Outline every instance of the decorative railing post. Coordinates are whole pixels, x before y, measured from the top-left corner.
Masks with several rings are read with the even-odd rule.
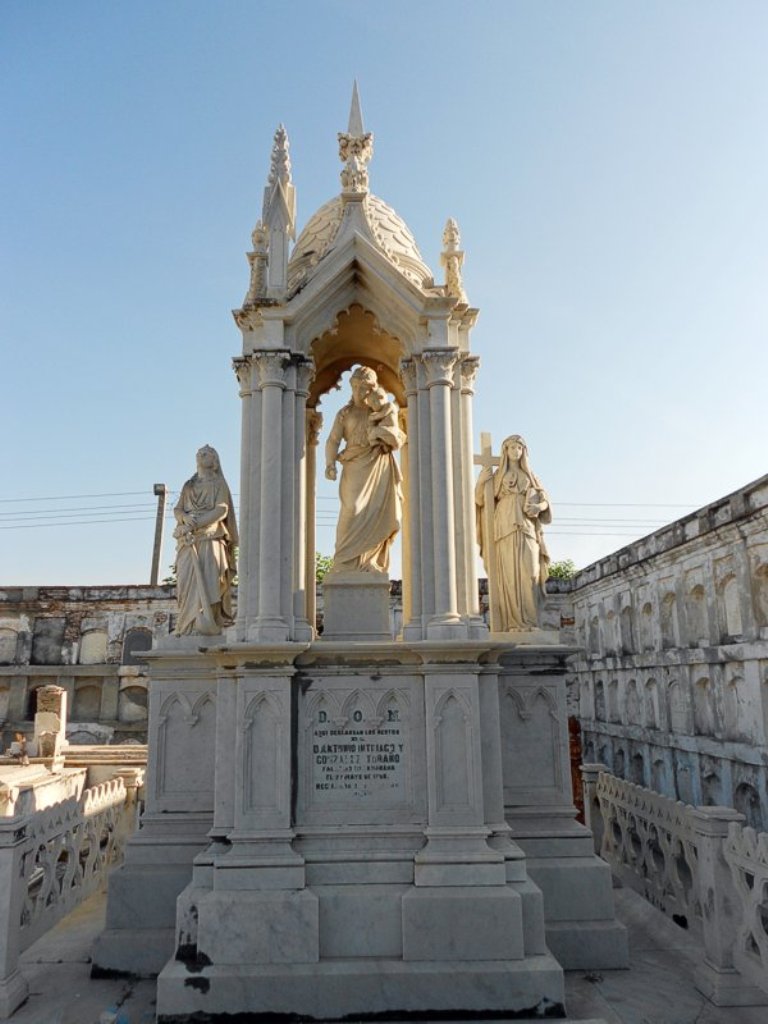
[[[126,840],[139,828],[139,821],[142,810],[142,804],[141,791],[145,782],[145,767],[139,768],[121,768],[115,772],[115,777],[123,780],[126,794],[124,809],[118,820],[119,834],[121,842]]]
[[[704,962],[697,967],[695,974],[695,986],[717,1006],[764,1005],[768,1002],[768,996],[750,984],[737,970],[734,963],[734,950],[743,906],[734,885],[730,869],[724,857],[724,845],[731,824],[745,821],[744,815],[729,807],[710,806],[691,809],[690,816],[696,838],[697,853],[697,883],[702,913],[705,954]]]
[[[595,854],[600,856],[602,847],[602,840],[604,829],[604,824],[597,793],[598,779],[601,772],[607,772],[607,766],[602,763],[589,763],[580,765],[583,788],[585,823],[586,827],[591,831],[593,838],[593,846]]]
[[[723,849],[725,860],[729,868],[739,903],[737,911],[738,922],[733,955],[734,965],[745,979],[765,994],[764,1002],[768,1002],[768,933],[765,920],[765,896],[768,883],[768,833],[758,833],[752,828],[731,821]]]
[[[8,1018],[28,996],[28,984],[18,969],[17,963],[21,947],[20,922],[25,892],[23,884],[22,859],[28,844],[23,820],[18,818],[8,818],[0,821],[0,1018]]]

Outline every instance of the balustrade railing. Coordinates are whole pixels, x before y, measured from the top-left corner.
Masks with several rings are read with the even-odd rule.
[[[703,956],[696,972],[696,986],[718,1006],[768,1005],[768,835],[743,827],[744,815],[728,807],[692,807],[608,774],[604,765],[582,765],[586,822],[595,837],[596,852],[607,861],[618,878],[701,940]]]
[[[125,841],[136,824],[136,785],[127,785],[121,776],[84,791],[80,798],[72,797],[39,811],[19,817],[0,818],[0,1018],[8,1018],[28,995],[26,982],[18,969],[18,958],[21,953],[104,883],[108,869],[120,860]]]

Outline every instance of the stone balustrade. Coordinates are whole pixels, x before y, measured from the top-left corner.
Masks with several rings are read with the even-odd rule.
[[[735,968],[755,986],[766,988],[768,981],[768,833],[756,833],[754,829],[732,821],[723,848],[724,858],[731,871],[734,887],[738,897],[739,911],[733,957]]]
[[[586,822],[595,837],[596,851],[609,863],[615,875],[681,926],[693,931],[702,941],[702,959],[696,971],[696,986],[718,1006],[768,1005],[768,912],[764,901],[768,882],[768,835],[743,826],[744,816],[732,808],[716,806],[694,807],[608,774],[602,764],[582,765]]]
[[[141,780],[131,776],[114,778],[84,791],[80,797],[72,797],[30,814],[0,819],[0,1018],[8,1018],[27,996],[27,983],[18,969],[18,958],[21,953],[103,884],[108,870],[121,859],[123,846],[130,831],[135,827],[137,789]]]

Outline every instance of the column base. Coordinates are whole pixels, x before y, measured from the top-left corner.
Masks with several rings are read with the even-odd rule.
[[[427,845],[414,856],[414,884],[418,887],[487,886],[503,886],[506,882],[506,867],[504,854],[489,847],[487,842],[488,830],[483,828],[476,830],[426,830]]]
[[[467,639],[469,635],[468,623],[457,614],[447,614],[435,615],[429,619],[426,629],[426,638],[447,640],[454,639]]]
[[[248,642],[257,643],[282,643],[289,641],[289,626],[281,617],[259,617],[248,630]]]

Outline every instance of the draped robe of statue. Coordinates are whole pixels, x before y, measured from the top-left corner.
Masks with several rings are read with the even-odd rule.
[[[182,635],[193,632],[215,635],[232,620],[232,595],[235,572],[235,547],[239,543],[231,492],[219,468],[218,457],[213,449],[205,448],[198,453],[198,472],[184,484],[174,512],[178,524],[174,533],[178,545],[176,559],[178,615],[175,634]],[[201,467],[201,455],[206,458],[205,452],[212,453],[213,468],[207,470]]]
[[[339,491],[341,507],[337,528],[333,572],[361,571],[388,572],[391,546],[400,527],[402,515],[401,474],[393,452],[402,445],[402,435],[397,427],[389,428],[380,423],[375,424],[375,441],[368,435],[371,428],[370,409],[353,401],[338,412],[326,446],[342,465]],[[345,447],[337,452],[343,440]]]
[[[495,578],[501,631],[531,630],[538,627],[538,597],[544,593],[548,573],[549,557],[543,538],[542,524],[552,522],[548,495],[528,465],[527,450],[522,439],[515,435],[503,443],[499,467],[493,475],[493,544],[487,543],[482,513],[485,502],[485,485],[482,479],[478,481],[475,497],[477,509],[478,542],[488,576]],[[507,446],[512,441],[521,444],[523,452],[518,462],[510,457]]]

